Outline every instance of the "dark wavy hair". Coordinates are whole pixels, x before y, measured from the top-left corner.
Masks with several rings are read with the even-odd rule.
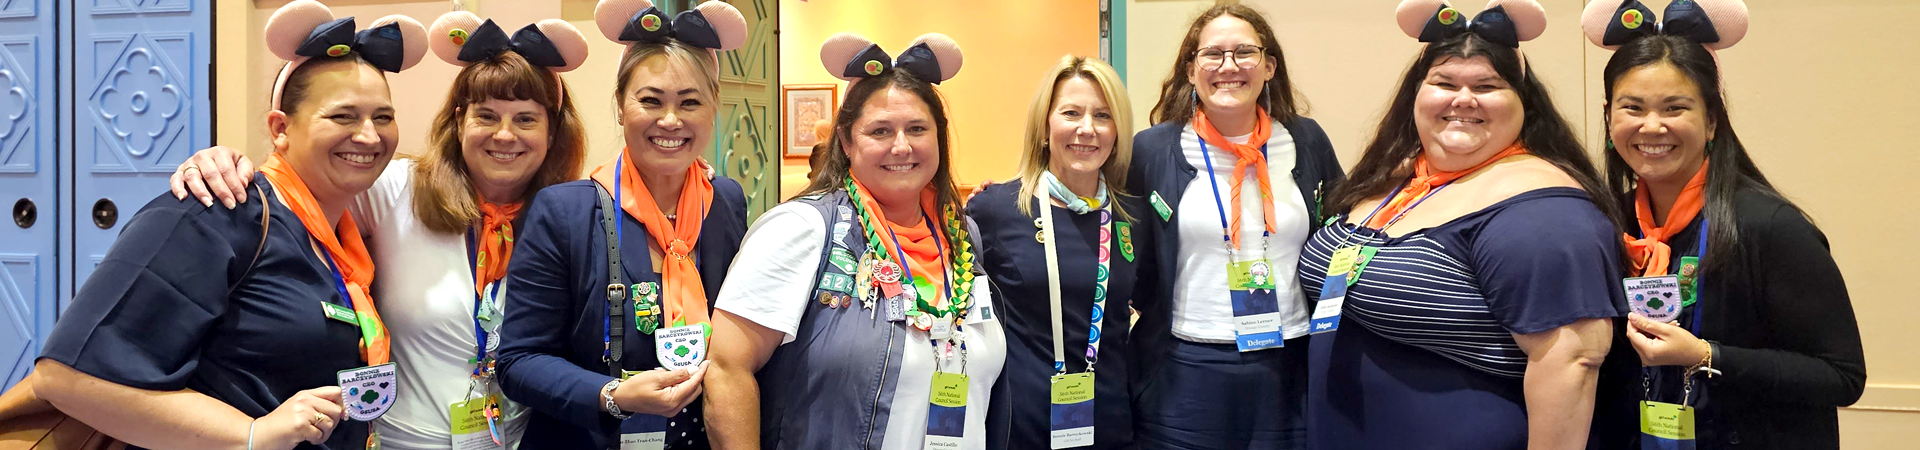
[[[1258,35],[1266,57],[1272,58],[1276,73],[1263,87],[1259,104],[1274,119],[1289,125],[1308,109],[1306,103],[1292,86],[1283,51],[1264,15],[1250,7],[1235,3],[1221,3],[1208,8],[1194,19],[1178,50],[1172,70],[1163,82],[1160,97],[1150,113],[1150,124],[1166,122],[1183,123],[1190,121],[1199,105],[1195,95],[1196,89],[1187,78],[1195,62],[1201,32],[1212,21],[1223,16],[1231,16],[1248,22]]]
[[[1610,119],[1613,96],[1620,77],[1637,68],[1667,63],[1683,74],[1698,88],[1710,126],[1714,128],[1714,137],[1707,142],[1705,150],[1708,161],[1704,213],[1709,228],[1708,247],[1715,254],[1710,258],[1702,258],[1701,274],[1725,270],[1740,259],[1741,248],[1735,214],[1736,193],[1743,189],[1754,191],[1792,205],[1772,185],[1749,156],[1731,124],[1725,99],[1720,89],[1720,73],[1712,53],[1696,42],[1677,36],[1653,35],[1631,40],[1617,49],[1604,68],[1603,81]],[[1604,163],[1610,192],[1629,199],[1638,177],[1612,147],[1610,137]]]
[[[1348,211],[1366,199],[1387,194],[1411,174],[1409,162],[1423,150],[1415,123],[1414,108],[1418,92],[1432,67],[1449,59],[1485,58],[1496,73],[1511,85],[1521,101],[1524,117],[1518,138],[1533,155],[1554,165],[1578,182],[1591,199],[1618,229],[1622,222],[1617,200],[1601,182],[1591,161],[1569,125],[1554,106],[1545,86],[1523,62],[1523,58],[1516,49],[1488,41],[1471,33],[1463,34],[1428,45],[1406,71],[1389,108],[1346,182],[1339,186],[1329,198],[1328,209],[1336,214]]]

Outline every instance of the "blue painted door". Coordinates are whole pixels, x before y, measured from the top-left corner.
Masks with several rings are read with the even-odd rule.
[[[213,58],[212,7],[209,0],[70,0],[72,27],[71,78],[70,133],[64,133],[72,183],[65,216],[72,231],[63,251],[62,304],[94,270],[128,219],[144,205],[166,189],[166,177],[193,152],[210,145],[212,135],[210,73]]]
[[[55,0],[0,0],[0,202],[11,211],[10,220],[0,224],[0,387],[11,386],[26,375],[41,346],[41,338],[50,331],[56,314],[55,273],[56,231],[60,223],[56,193],[57,165],[55,160],[56,70],[59,62],[55,34]]]

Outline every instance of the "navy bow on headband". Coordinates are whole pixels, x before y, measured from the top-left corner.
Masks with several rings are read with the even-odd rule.
[[[1470,19],[1458,10],[1443,4],[1429,18],[1417,39],[1421,42],[1430,43],[1437,42],[1466,33],[1472,33],[1490,41],[1511,47],[1517,48],[1520,42],[1515,24],[1506,12],[1504,4],[1485,10]]]
[[[559,67],[568,65],[557,48],[539,28],[536,24],[530,24],[518,30],[510,38],[493,20],[488,19],[473,31],[465,40],[458,55],[459,61],[472,62],[479,62],[505,51],[513,51],[523,57],[531,64],[543,67]]]
[[[1720,42],[1720,37],[1708,15],[1695,2],[1687,0],[1677,0],[1669,4],[1665,10],[1666,21],[1658,23],[1651,9],[1637,0],[1625,0],[1612,16],[1618,20],[1609,20],[1601,45],[1613,46],[1622,45],[1638,37],[1663,34],[1683,37],[1701,44],[1711,44]]]
[[[405,48],[399,23],[392,23],[355,32],[356,25],[353,17],[345,17],[325,23],[314,29],[306,40],[296,49],[295,54],[307,57],[342,57],[356,52],[376,68],[388,72],[399,72],[405,58]]]
[[[849,78],[867,77],[879,75],[889,66],[905,71],[919,79],[934,84],[940,84],[942,72],[936,56],[930,47],[924,42],[910,47],[899,55],[897,59],[890,58],[888,54],[877,45],[869,45],[853,58],[843,70],[841,76]]]
[[[671,38],[699,48],[718,49],[722,46],[718,33],[699,10],[690,10],[682,12],[670,21],[659,8],[651,6],[636,13],[628,22],[619,35],[619,41],[636,42],[659,43]]]

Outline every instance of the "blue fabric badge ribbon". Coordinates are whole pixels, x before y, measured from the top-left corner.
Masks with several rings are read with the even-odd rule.
[[[1719,43],[1720,38],[1709,17],[1696,2],[1689,0],[1676,0],[1668,5],[1664,12],[1665,21],[1657,21],[1651,8],[1636,0],[1625,0],[1616,10],[1608,24],[1602,40],[1603,45],[1611,46],[1622,45],[1636,38],[1660,34],[1682,37],[1701,44]]]
[[[388,72],[399,72],[405,57],[405,47],[398,23],[392,23],[355,32],[356,25],[353,17],[345,17],[325,23],[316,28],[294,53],[298,55],[309,57],[342,57],[355,52],[378,69]]]
[[[1041,181],[1046,184],[1051,197],[1063,203],[1065,207],[1077,214],[1085,214],[1099,209],[1089,204],[1073,192],[1058,179],[1049,169],[1042,172]],[[1098,186],[1098,190],[1094,198],[1099,204],[1104,205],[1108,203],[1108,191],[1102,179]]]
[[[568,65],[558,50],[536,24],[530,24],[509,35],[491,19],[487,19],[476,29],[472,31],[458,54],[458,60],[468,62],[480,62],[506,51],[512,51],[520,55],[533,65],[544,67],[559,67]]]
[[[670,20],[663,11],[656,7],[651,6],[634,14],[620,33],[619,40],[629,42],[661,43],[671,38],[696,47],[708,49],[717,49],[721,47],[721,40],[717,32],[700,11],[690,10],[682,12]]]

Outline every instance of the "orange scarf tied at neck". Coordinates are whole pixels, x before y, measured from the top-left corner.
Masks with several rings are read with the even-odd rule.
[[[946,244],[944,232],[934,221],[942,216],[937,206],[937,194],[930,188],[922,190],[920,201],[921,211],[925,214],[919,224],[913,227],[902,226],[887,217],[877,201],[859,180],[855,179],[854,185],[858,190],[862,204],[876,222],[873,226],[885,226],[892,232],[892,238],[898,238],[899,249],[895,249],[893,240],[885,233],[874,233],[887,240],[883,245],[889,253],[901,252],[905,255],[893,254],[893,261],[909,264],[912,272],[917,278],[924,278],[937,287],[943,286],[947,279],[947,261],[940,259],[943,253],[951,251]],[[938,299],[930,299],[929,303],[937,307],[944,307],[948,299],[947,289],[937,289]],[[912,280],[901,280],[904,286],[911,289]]]
[[[1232,248],[1238,249],[1242,219],[1241,203],[1244,172],[1251,171],[1258,182],[1265,229],[1269,233],[1276,232],[1272,189],[1267,161],[1262,148],[1270,138],[1272,130],[1271,119],[1264,109],[1257,109],[1256,123],[1253,132],[1245,144],[1234,143],[1223,137],[1210,121],[1203,110],[1196,110],[1193,119],[1194,130],[1206,142],[1234,154],[1238,159],[1231,173],[1230,192],[1230,204],[1222,207],[1231,210],[1231,219],[1227,232]]]
[[[713,186],[697,163],[687,168],[675,214],[677,220],[669,221],[659,208],[633,162],[617,157],[612,161],[602,164],[593,171],[591,178],[610,191],[621,192],[621,209],[644,225],[653,244],[658,246],[664,255],[662,263],[662,304],[668,325],[675,326],[710,322],[703,282],[691,253],[698,240],[703,222],[714,194]],[[621,183],[616,183],[614,171],[620,171]],[[620,155],[627,155],[624,147]]]
[[[1436,188],[1477,172],[1482,169],[1508,157],[1528,153],[1526,146],[1517,140],[1505,149],[1476,165],[1462,171],[1450,172],[1442,172],[1433,168],[1424,151],[1416,157],[1415,172],[1414,176],[1402,189],[1386,200],[1389,204],[1375,213],[1365,226],[1378,230],[1392,222],[1393,218],[1410,207],[1414,202],[1430,193]]]
[[[1663,225],[1655,227],[1650,192],[1645,182],[1639,183],[1635,190],[1636,217],[1642,237],[1637,239],[1629,234],[1623,236],[1627,256],[1635,270],[1642,276],[1654,276],[1668,274],[1672,249],[1666,242],[1672,236],[1692,223],[1704,206],[1704,194],[1708,163],[1704,160],[1700,167],[1683,188],[1677,200],[1671,207]]]
[[[327,218],[318,201],[300,177],[279,153],[271,153],[268,162],[258,167],[274,188],[281,202],[287,206],[307,229],[310,236],[332,255],[331,263],[341,274],[362,331],[361,356],[370,366],[391,362],[390,343],[386,329],[370,297],[369,288],[374,275],[374,264],[351,214],[341,214],[337,229]]]
[[[487,202],[484,197],[476,194],[482,214],[478,239],[474,243],[477,252],[475,274],[475,292],[484,296],[486,286],[505,277],[507,270],[507,263],[510,259],[514,240],[514,233],[511,225],[523,208],[523,203],[496,204]]]

